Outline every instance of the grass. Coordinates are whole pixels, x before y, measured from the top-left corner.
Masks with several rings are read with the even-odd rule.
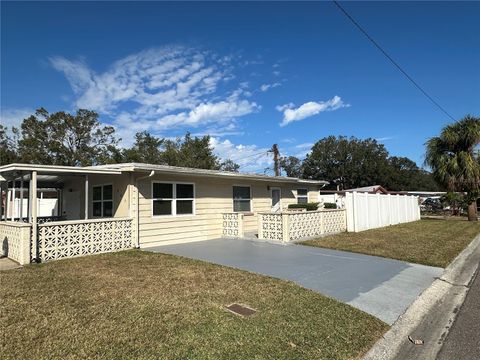
[[[379,256],[432,266],[445,267],[465,248],[480,231],[480,223],[457,220],[421,220],[414,222],[355,233],[344,233],[302,242],[302,244]]]
[[[287,282],[228,268],[168,255],[134,251],[92,256],[29,266],[1,273],[0,292],[1,309],[0,318],[0,351],[3,359],[76,359],[80,358],[125,359],[353,359],[360,358],[389,327],[376,318],[349,306]],[[234,302],[248,305],[259,311],[254,316],[244,318],[225,311],[224,307]]]

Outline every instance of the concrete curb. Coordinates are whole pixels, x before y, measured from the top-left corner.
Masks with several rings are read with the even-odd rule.
[[[477,269],[480,258],[480,233],[471,242],[454,260],[444,271],[441,277],[435,280],[430,287],[425,290],[398,319],[391,328],[370,350],[363,358],[363,360],[422,358],[434,359],[440,350],[448,331],[456,316],[458,308],[462,305],[468,291],[468,287]],[[425,340],[424,347],[416,347],[408,341],[407,336],[415,333]],[[420,349],[421,354],[416,350]]]

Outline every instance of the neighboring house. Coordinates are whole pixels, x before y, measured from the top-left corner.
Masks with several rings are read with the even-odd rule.
[[[341,191],[339,190],[323,190],[319,200],[325,203],[335,203],[339,209],[343,209],[345,206],[345,193],[350,192],[364,193],[373,194],[390,194],[385,188],[380,185],[374,185],[370,186],[349,189]]]
[[[345,192],[358,192],[374,194],[387,194],[389,193],[385,188],[380,185],[371,185],[373,186],[360,187],[358,188],[346,189]]]
[[[84,241],[86,234],[91,237],[92,247],[97,237],[106,238],[111,246],[121,246],[115,242],[130,235],[137,247],[147,247],[170,243],[179,243],[220,238],[225,225],[225,214],[242,214],[242,234],[256,234],[258,227],[258,214],[263,212],[272,213],[279,212],[294,203],[319,202],[320,189],[328,182],[279,177],[136,163],[120,164],[82,167],[12,164],[0,167],[0,179],[2,186],[2,213],[17,220],[17,228],[30,227],[32,240],[38,237],[40,243],[32,242],[34,258],[50,259],[45,249],[58,246],[65,239],[75,242],[77,237]],[[58,193],[56,212],[51,219],[40,216],[39,208],[31,205],[38,203],[39,189],[48,189]],[[9,209],[15,203],[23,211]],[[22,236],[20,230],[15,230],[15,236]],[[13,229],[3,230],[12,236]],[[77,248],[68,251],[84,251]],[[20,193],[24,200],[19,200]]]

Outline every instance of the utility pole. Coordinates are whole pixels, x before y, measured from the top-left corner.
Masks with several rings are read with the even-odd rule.
[[[278,146],[277,144],[273,144],[272,148],[270,151],[273,153],[274,157],[274,168],[275,176],[280,176],[280,155],[279,151]]]

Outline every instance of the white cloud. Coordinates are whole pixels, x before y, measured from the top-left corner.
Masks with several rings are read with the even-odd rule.
[[[18,109],[6,108],[2,108],[0,111],[0,124],[7,127],[19,127],[24,119],[35,113],[35,111],[30,109]]]
[[[260,86],[260,90],[263,92],[265,92],[269,90],[270,89],[272,89],[281,85],[279,82],[274,82],[276,83],[268,84],[263,84]]]
[[[273,162],[271,154],[266,153],[270,149],[256,146],[257,145],[243,145],[241,144],[237,145],[228,140],[222,140],[213,136],[210,140],[211,147],[212,146],[216,154],[223,159],[230,159],[239,164],[241,172],[250,172],[263,173],[264,169],[272,167]]]
[[[343,100],[338,96],[334,96],[333,98],[326,101],[312,102],[314,101],[305,103],[297,108],[291,103],[276,107],[277,111],[283,112],[283,119],[279,126],[285,126],[292,122],[299,121],[326,111],[333,111],[345,107],[349,107],[350,105],[343,102]]]
[[[248,99],[252,94],[248,90],[248,83],[230,84],[235,77],[233,64],[235,59],[231,56],[220,57],[207,51],[179,46],[171,46],[151,49],[132,54],[111,64],[103,73],[94,72],[84,60],[69,60],[59,56],[50,58],[50,63],[55,69],[64,74],[76,96],[75,106],[81,108],[90,108],[110,117],[118,132],[123,135],[132,137],[135,131],[148,130],[154,132],[190,127],[206,127],[214,123],[221,123],[226,126],[237,118],[260,110],[260,106]]]
[[[391,136],[387,136],[385,137],[381,137],[374,139],[380,142],[385,141],[387,141],[392,139],[395,138]]]
[[[164,128],[171,128],[177,125],[184,125],[195,126],[199,124],[207,124],[215,122],[230,120],[239,117],[243,116],[258,110],[260,108],[256,103],[245,100],[239,101],[223,101],[215,103],[201,103],[189,112],[183,112],[176,114],[163,117],[157,121],[157,127],[161,129]]]

